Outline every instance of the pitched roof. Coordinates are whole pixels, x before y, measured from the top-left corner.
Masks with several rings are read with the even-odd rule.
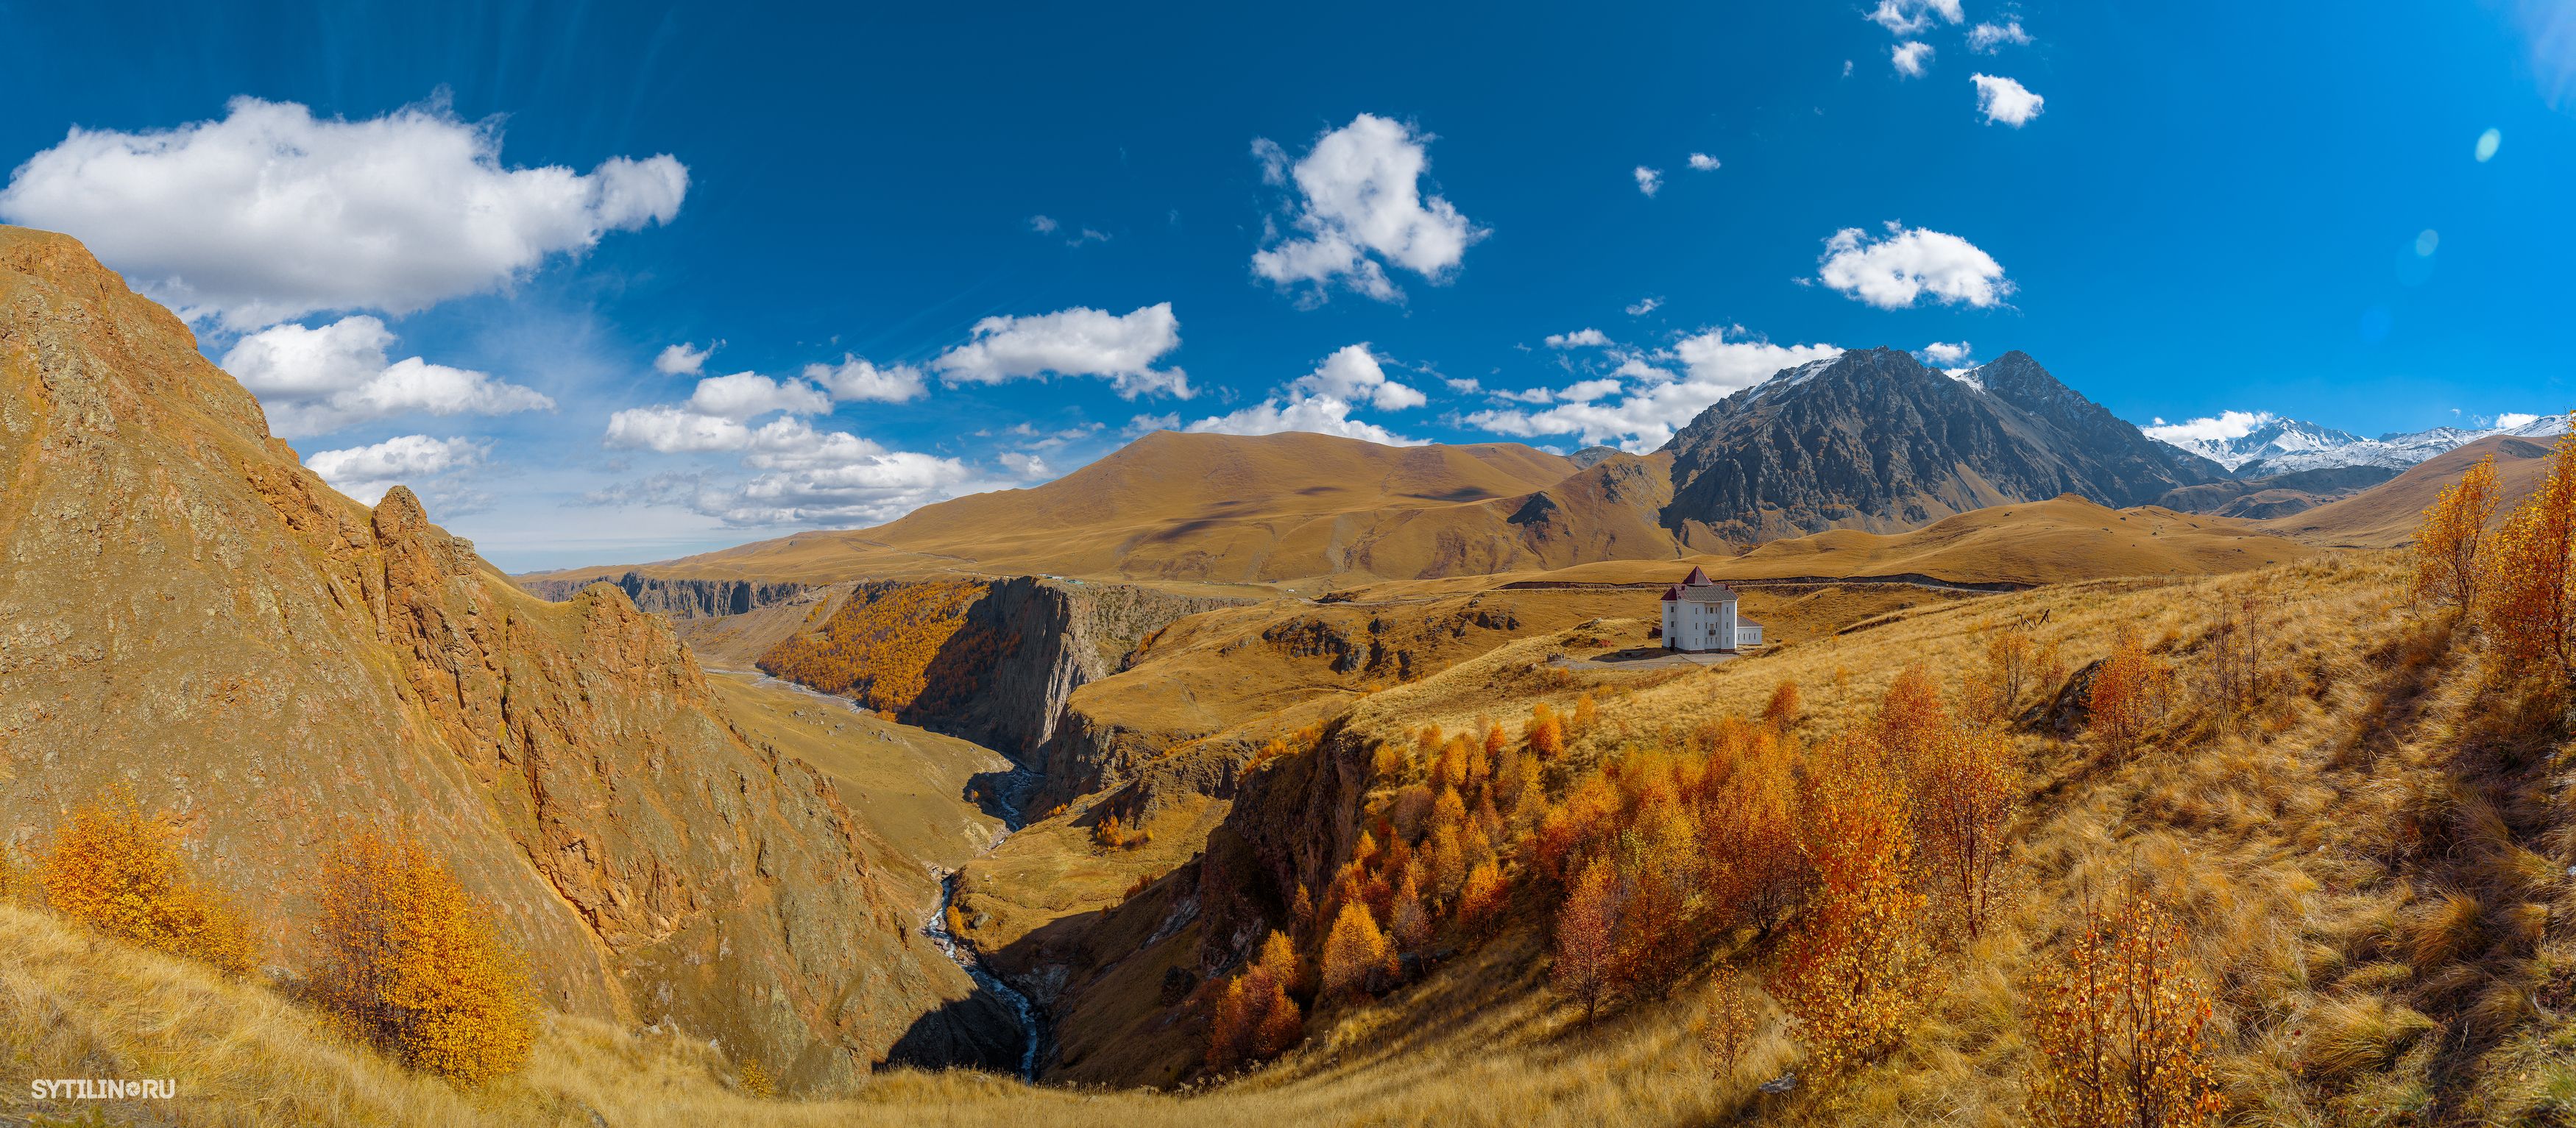
[[[1712,582],[1701,567],[1695,566],[1682,582],[1684,586],[1698,587],[1710,585]]]
[[[1763,625],[1757,621],[1746,618],[1739,615],[1737,621],[1739,628],[1746,627],[1760,628]]]
[[[1681,589],[1677,584],[1667,588],[1661,597],[1661,601],[1669,602],[1677,600],[1682,594]]]

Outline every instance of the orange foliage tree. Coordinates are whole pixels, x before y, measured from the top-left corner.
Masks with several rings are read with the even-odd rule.
[[[2410,589],[2415,599],[2467,609],[2475,605],[2481,564],[2480,551],[2501,496],[2491,453],[2465,471],[2460,480],[2443,490],[2434,504],[2425,510],[2415,538],[2415,568]]]
[[[1784,730],[1795,726],[1801,716],[1801,695],[1796,682],[1792,680],[1783,680],[1776,686],[1763,711],[1762,719],[1776,728]]]
[[[1711,978],[1708,1003],[1698,1028],[1704,1058],[1713,1077],[1721,1081],[1732,1075],[1750,1046],[1756,1027],[1756,1016],[1739,973],[1732,965],[1724,965]]]
[[[1882,700],[1878,720],[1879,736],[1884,752],[1899,766],[1910,766],[1933,743],[1953,725],[1936,683],[1922,667],[1909,665],[1897,675]]]
[[[1468,875],[1454,911],[1459,927],[1474,936],[1487,935],[1507,902],[1508,889],[1498,865],[1489,859],[1478,864]]]
[[[1587,1023],[1593,1018],[1612,981],[1612,963],[1618,939],[1622,893],[1611,863],[1595,860],[1577,878],[1557,921],[1557,943],[1551,974],[1556,990],[1584,1001]]]
[[[1711,793],[1703,841],[1710,852],[1708,869],[1715,887],[1713,902],[1735,906],[1741,919],[1767,935],[1795,903],[1813,873],[1799,845],[1795,787],[1789,755],[1773,741],[1765,740]]]
[[[2115,757],[2126,758],[2143,738],[2154,711],[2153,693],[2156,687],[2157,674],[2134,629],[2124,624],[2119,629],[2112,654],[2098,666],[2090,691],[2088,729],[2097,735]]]
[[[1364,904],[1343,904],[1327,936],[1322,953],[1321,981],[1323,993],[1328,996],[1349,996],[1368,991],[1375,982],[1392,973],[1394,961],[1387,942],[1374,917]]]
[[[1820,1073],[1832,1074],[1893,1044],[1911,1024],[1925,998],[1931,960],[1921,924],[1924,896],[1912,887],[1911,837],[1903,781],[1868,735],[1847,735],[1822,749],[1810,773],[1800,843],[1818,875],[1818,889],[1780,964],[1773,991],[1797,1019]]]
[[[2033,633],[2025,624],[2017,622],[1988,630],[1984,637],[1984,662],[1978,678],[1969,688],[1968,706],[1974,720],[1987,724],[2007,718],[2019,707],[2021,698],[2037,679],[2044,660]]]
[[[253,946],[245,920],[216,894],[187,878],[177,850],[177,832],[166,815],[146,816],[132,793],[120,791],[104,802],[80,805],[56,834],[39,867],[38,880],[48,905],[61,915],[116,938],[163,953],[202,960],[230,974],[245,974],[254,963]]]
[[[1994,906],[1996,879],[2004,854],[2003,832],[2020,792],[2010,742],[2001,732],[1985,727],[1953,729],[1933,743],[1916,765],[1913,808],[1921,847],[1921,861],[1935,877],[1935,885],[1952,900],[1956,915],[1971,940],[1978,937]]]
[[[317,891],[319,910],[312,988],[316,1001],[359,1037],[384,1047],[415,1068],[471,1083],[514,1072],[526,1062],[536,1033],[534,1002],[524,957],[500,936],[487,909],[469,896],[451,873],[418,842],[359,831],[350,835],[322,862]]]
[[[862,586],[815,631],[795,634],[761,655],[756,664],[763,671],[825,692],[850,696],[869,708],[895,715],[913,707],[929,688],[934,663],[962,677],[941,679],[942,699],[971,694],[977,689],[961,675],[989,667],[993,658],[1016,649],[1018,640],[969,623],[968,611],[985,593],[985,585],[969,580]]]
[[[2086,931],[2047,973],[2040,987],[2048,1000],[2033,1021],[2039,1053],[2027,1078],[2027,1102],[2033,1121],[2049,1128],[2110,1128],[2116,1126],[2187,1128],[2213,1123],[2222,1107],[2205,1058],[2202,1031],[2212,1009],[2206,990],[2186,966],[2178,927],[2132,889],[2115,913],[2089,912]]]
[[[2502,670],[2545,669],[2563,680],[2569,668],[2571,630],[2576,630],[2576,602],[2571,601],[2570,549],[2576,546],[2576,433],[2558,443],[2547,482],[2511,515],[2482,552],[2480,618]]]
[[[1283,934],[1273,931],[1254,965],[1228,981],[1212,1003],[1205,1061],[1210,1070],[1227,1070],[1247,1060],[1267,1060],[1287,1050],[1303,1036],[1303,1013],[1290,995],[1302,971],[1292,945]]]
[[[1548,704],[1542,702],[1534,707],[1532,718],[1527,730],[1527,742],[1531,753],[1543,761],[1555,759],[1564,752],[1564,730],[1561,721]]]

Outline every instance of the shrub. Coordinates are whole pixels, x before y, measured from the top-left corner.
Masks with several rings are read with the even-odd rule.
[[[2114,913],[2090,912],[2085,933],[2049,970],[2042,989],[2048,1002],[2032,1022],[2039,1052],[2027,1080],[2027,1102],[2033,1121],[2051,1128],[2107,1128],[2114,1125],[2152,1125],[2161,1128],[2193,1128],[2213,1122],[2221,1106],[2206,1060],[2201,1033],[2212,1009],[2206,990],[2185,965],[2179,946],[2181,930],[2133,889]]]
[[[1776,729],[1785,730],[1796,725],[1801,717],[1801,694],[1795,681],[1784,680],[1776,686],[1763,711],[1762,719]]]
[[[2576,603],[2569,594],[2571,547],[2576,547],[2576,434],[2558,442],[2549,480],[2515,511],[2480,556],[2487,562],[2480,577],[2480,617],[2502,670],[2527,671],[2543,668],[2562,680],[2569,666],[2571,629],[2576,629]]]
[[[146,816],[132,794],[121,792],[106,801],[76,807],[40,865],[38,879],[48,905],[63,916],[118,939],[167,954],[202,960],[229,974],[246,974],[255,961],[247,922],[219,896],[186,878],[176,847],[176,832],[166,815]]]
[[[756,1098],[766,1099],[775,1096],[775,1084],[757,1059],[745,1059],[738,1071],[738,1085],[743,1094]]]
[[[1531,753],[1542,761],[1552,760],[1564,752],[1564,732],[1561,721],[1547,704],[1543,702],[1534,707],[1532,719],[1527,730],[1527,742]]]
[[[1997,871],[2004,857],[2003,832],[2019,793],[2011,747],[2002,734],[1987,728],[1955,729],[1934,742],[1918,762],[1913,806],[1923,862],[1935,876],[1936,887],[1953,901],[1954,914],[1972,940],[1978,937],[1993,908]]]
[[[2157,676],[2135,631],[2124,625],[2119,630],[2112,654],[2099,665],[2090,692],[2088,726],[2115,758],[2127,758],[2143,737],[2153,711],[2152,696]]]
[[[1708,1004],[1700,1022],[1698,1031],[1705,1063],[1714,1080],[1722,1081],[1731,1076],[1742,1060],[1756,1030],[1755,1014],[1738,971],[1730,965],[1721,967],[1712,978]]]
[[[353,1035],[387,1049],[415,1068],[470,1084],[514,1072],[526,1062],[535,1036],[535,1013],[525,960],[496,931],[489,911],[469,896],[451,873],[415,840],[387,840],[370,830],[350,836],[324,860],[319,877],[317,945],[311,992]]]
[[[1586,1021],[1591,1021],[1611,984],[1613,955],[1619,939],[1622,892],[1610,862],[1596,860],[1586,867],[1575,882],[1557,921],[1557,943],[1551,977],[1557,990],[1584,1002]]]

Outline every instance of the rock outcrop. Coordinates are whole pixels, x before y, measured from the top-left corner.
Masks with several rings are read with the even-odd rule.
[[[678,579],[649,576],[631,569],[610,582],[626,593],[637,609],[679,620],[740,615],[771,606],[813,598],[821,589],[817,585],[740,579]],[[598,580],[537,579],[521,580],[521,586],[540,598],[555,602],[566,601]]]
[[[259,921],[268,961],[294,967],[310,915],[304,877],[343,829],[370,824],[414,834],[445,859],[527,953],[550,1006],[707,1037],[800,1088],[848,1086],[934,1013],[970,1022],[972,988],[882,888],[866,842],[833,786],[812,767],[754,744],[728,720],[669,626],[605,584],[553,605],[522,592],[396,488],[372,511],[333,491],[273,437],[253,396],[201,356],[187,327],[64,237],[0,226],[0,835],[26,847],[72,807],[119,785],[182,817],[195,866]]]

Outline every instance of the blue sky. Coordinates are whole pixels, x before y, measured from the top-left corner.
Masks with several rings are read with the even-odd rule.
[[[2264,411],[2371,434],[2570,407],[2566,263],[2576,248],[2576,5],[2507,0],[2360,19],[2346,5],[1878,3],[1426,9],[1321,4],[1259,15],[1230,6],[778,9],[755,5],[179,5],[152,12],[0,2],[0,219],[68,230],[197,325],[208,354],[244,376],[309,463],[361,498],[412,481],[440,519],[510,569],[658,558],[807,528],[867,525],[940,497],[1060,476],[1154,425],[1243,430],[1301,427],[1408,440],[1653,445],[1707,401],[1821,349],[1893,345],[1954,366],[2022,348],[2112,411],[2143,424]]]

